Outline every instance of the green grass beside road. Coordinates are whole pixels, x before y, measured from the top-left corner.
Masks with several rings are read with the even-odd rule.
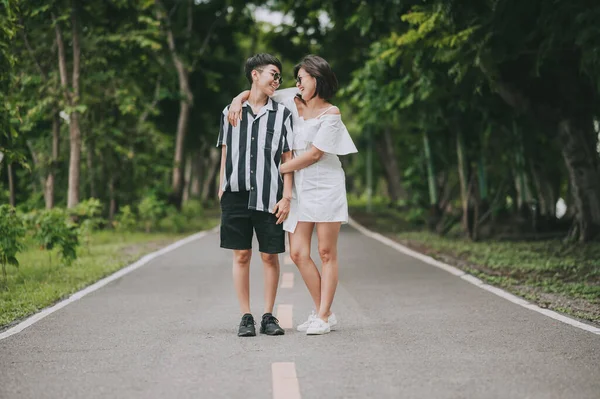
[[[18,255],[20,265],[18,269],[8,266],[8,277],[5,284],[0,283],[0,330],[6,329],[20,320],[41,310],[132,263],[144,255],[153,252],[195,232],[177,233],[119,233],[109,230],[92,233],[89,247],[84,244],[78,249],[78,258],[69,266],[63,265],[56,251],[43,251],[29,243],[26,251]],[[194,228],[209,229],[218,224],[218,217],[212,216],[194,224]]]
[[[522,297],[543,307],[571,315],[596,325],[600,325],[600,243],[596,242],[584,244],[568,244],[558,240],[526,241],[500,241],[492,240],[473,242],[457,237],[443,237],[427,231],[424,227],[408,222],[405,213],[382,208],[370,213],[356,207],[351,213],[355,220],[370,229],[385,235],[409,247],[439,260],[457,267],[485,281]]]

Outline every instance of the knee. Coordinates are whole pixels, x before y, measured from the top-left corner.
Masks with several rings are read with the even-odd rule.
[[[310,257],[310,255],[308,251],[302,250],[293,250],[293,248],[290,252],[290,257],[293,262],[297,265],[305,263]]]
[[[279,266],[278,255],[276,254],[268,254],[262,253],[261,256],[264,265],[267,266],[271,267],[275,267]]]
[[[335,252],[332,248],[328,247],[322,247],[324,248],[319,247],[319,255],[322,262],[323,263],[328,263],[333,260],[335,259]]]
[[[234,260],[236,264],[240,265],[245,266],[249,265],[251,257],[251,250],[238,250],[234,252]]]

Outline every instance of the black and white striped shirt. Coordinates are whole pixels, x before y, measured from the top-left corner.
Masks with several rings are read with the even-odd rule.
[[[293,127],[291,111],[284,106],[268,98],[267,103],[255,116],[247,100],[242,107],[242,120],[234,127],[228,123],[227,117],[229,106],[224,109],[221,116],[220,131],[217,146],[227,145],[223,187],[223,191],[239,192],[244,191],[250,191],[248,209],[263,211],[272,211],[277,202],[282,198],[283,188],[283,181],[279,173],[279,169],[282,153],[290,151],[293,140]]]

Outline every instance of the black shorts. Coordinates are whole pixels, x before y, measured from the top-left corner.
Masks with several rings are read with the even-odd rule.
[[[285,252],[285,237],[283,228],[283,224],[276,225],[277,218],[274,214],[264,211],[259,211],[248,209],[249,194],[248,190],[243,192],[224,192],[220,201],[221,211],[220,244],[221,248],[240,250],[246,250],[252,248],[253,231],[255,231],[259,245],[259,251],[263,253],[272,254],[277,254]]]

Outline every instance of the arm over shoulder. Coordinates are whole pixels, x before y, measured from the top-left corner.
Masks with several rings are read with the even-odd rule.
[[[284,103],[289,100],[294,98],[294,96],[298,93],[298,89],[296,88],[285,88],[287,89],[282,89],[276,90],[274,94],[271,98],[272,100],[280,103]]]

